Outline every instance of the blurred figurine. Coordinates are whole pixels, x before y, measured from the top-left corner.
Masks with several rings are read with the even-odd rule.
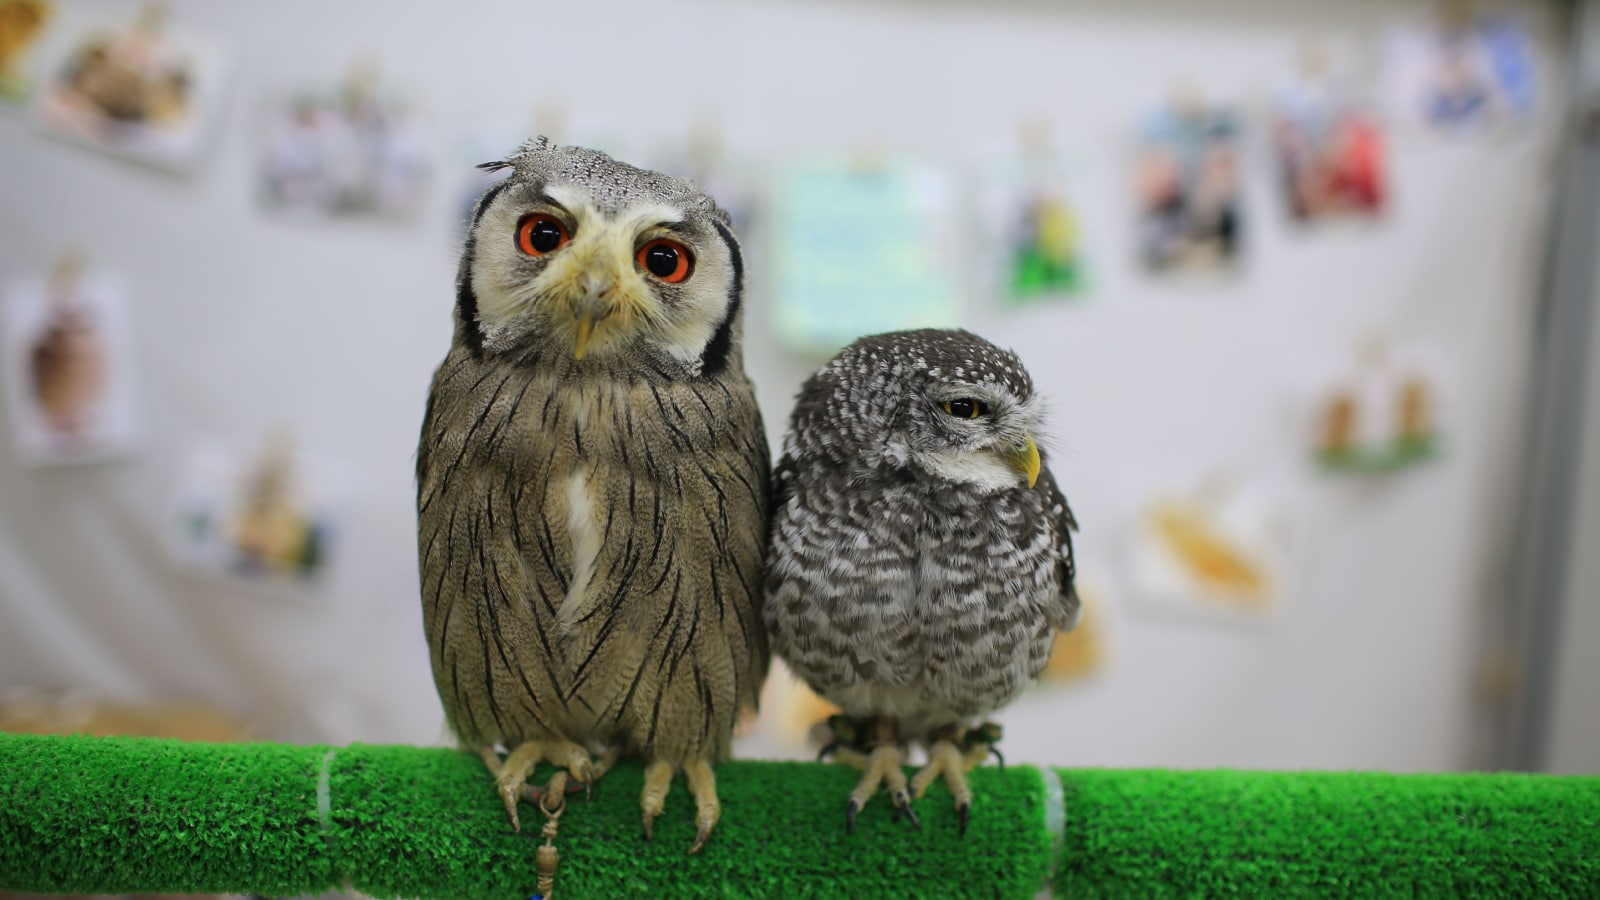
[[[1402,445],[1411,446],[1425,443],[1431,439],[1433,431],[1432,426],[1431,394],[1428,383],[1419,373],[1411,373],[1404,379],[1400,389],[1397,423],[1397,439]]]
[[[70,255],[61,262],[50,281],[52,309],[30,352],[29,367],[35,400],[46,426],[58,436],[68,438],[80,437],[94,428],[97,414],[103,404],[109,383],[109,354],[102,331],[91,307],[78,296],[81,261]]]
[[[516,802],[537,762],[548,761],[560,769],[538,800],[553,823],[567,779],[591,783],[607,766],[590,758],[596,746],[646,760],[641,806],[648,838],[676,771],[684,772],[697,807],[693,853],[702,848],[720,815],[711,763],[727,757],[741,707],[754,706],[767,668],[766,640],[758,617],[761,561],[766,538],[768,449],[752,386],[742,369],[741,253],[722,210],[690,182],[627,166],[593,150],[556,146],[541,138],[492,168],[511,168],[511,176],[487,189],[474,214],[459,271],[455,341],[433,381],[418,452],[419,547],[425,627],[437,687],[452,730],[492,769],[512,827],[519,828]]]
[[[1357,401],[1353,392],[1341,386],[1328,399],[1324,411],[1319,452],[1325,455],[1334,456],[1351,452],[1355,448],[1357,423]]]
[[[964,834],[973,797],[963,774],[986,759],[999,737],[999,725],[973,722],[1007,704],[1034,681],[1047,664],[1056,631],[1072,629],[1079,615],[1071,546],[1072,514],[1036,446],[1043,409],[1020,359],[967,332],[925,330],[865,337],[844,350],[802,387],[774,480],[774,518],[764,613],[776,653],[817,693],[843,710],[833,721],[838,759],[865,771],[847,804],[847,827],[853,829],[858,809],[885,783],[899,814],[916,821],[910,800],[942,776],[954,797]],[[908,783],[902,770],[910,740],[926,744],[929,762]]]

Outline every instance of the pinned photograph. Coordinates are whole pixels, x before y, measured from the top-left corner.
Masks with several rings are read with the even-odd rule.
[[[1369,220],[1379,217],[1386,207],[1388,192],[1384,135],[1377,119],[1347,91],[1331,81],[1308,81],[1285,90],[1279,98],[1271,118],[1272,139],[1285,208],[1292,219],[1301,224],[1338,220]]]
[[[1274,611],[1284,600],[1292,529],[1283,505],[1265,492],[1247,489],[1216,477],[1196,488],[1155,492],[1143,506],[1135,530],[1130,559],[1129,594],[1135,605],[1148,611],[1180,617],[1252,619]]]
[[[1313,459],[1325,472],[1351,474],[1379,474],[1404,469],[1435,460],[1442,450],[1441,421],[1443,367],[1437,353],[1421,343],[1392,347],[1387,338],[1372,335],[1359,350],[1354,361],[1328,377],[1312,408]]]
[[[853,161],[805,163],[791,166],[776,178],[771,207],[771,276],[774,325],[781,340],[795,350],[825,358],[862,335],[927,327],[953,327],[960,322],[961,296],[951,270],[955,190],[945,173],[926,166],[893,162],[862,156]]]
[[[34,88],[32,69],[43,33],[54,17],[55,10],[50,0],[0,0],[0,105],[20,106],[28,100]]]
[[[1231,113],[1185,104],[1156,116],[1143,130],[1136,165],[1136,193],[1141,260],[1148,271],[1159,273],[1227,273],[1234,268],[1240,256],[1242,236],[1238,120]]]
[[[1082,224],[1074,198],[1066,161],[1051,153],[1028,153],[1005,160],[997,160],[984,167],[985,176],[979,190],[979,203],[992,250],[986,281],[993,286],[992,291],[1014,308],[1079,296],[1087,285],[1082,236]]]
[[[1434,24],[1393,29],[1387,40],[1389,90],[1395,113],[1401,120],[1438,133],[1461,134],[1514,131],[1531,123],[1537,108],[1537,71],[1531,39],[1524,26],[1508,16],[1484,16]]]
[[[99,461],[131,452],[137,445],[140,428],[131,325],[127,300],[115,281],[106,276],[84,272],[80,259],[65,258],[50,277],[14,282],[7,291],[0,321],[6,393],[11,429],[19,455],[28,462],[43,464]]]
[[[425,144],[406,103],[381,88],[375,67],[363,64],[341,85],[303,91],[276,106],[260,158],[260,194],[264,206],[273,211],[335,217],[408,218],[416,213],[424,198],[430,169]]]
[[[180,483],[170,523],[170,538],[175,555],[191,570],[240,582],[295,585],[315,583],[326,570],[338,546],[340,516],[349,494],[349,477],[340,467],[298,452],[289,436],[279,433],[259,447],[244,450],[212,442],[195,445],[183,460]]]
[[[160,6],[149,6],[131,25],[96,21],[75,24],[47,59],[36,105],[37,114],[48,130],[89,146],[171,170],[183,170],[197,163],[218,115],[222,75],[221,57],[211,41],[169,29]]]

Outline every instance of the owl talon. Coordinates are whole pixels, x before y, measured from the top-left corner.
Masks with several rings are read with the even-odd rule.
[[[928,763],[911,778],[910,786],[915,797],[921,798],[933,781],[942,779],[953,796],[959,819],[960,834],[964,837],[970,818],[970,808],[973,798],[964,773],[979,764],[988,754],[988,748],[979,743],[969,743],[965,753],[949,737],[941,737],[928,747]]]
[[[821,763],[831,754],[840,749],[841,742],[836,739],[824,745],[819,751],[816,758],[816,762]]]
[[[850,747],[839,747],[836,758],[839,763],[861,769],[863,773],[856,786],[850,794],[850,802],[847,811],[847,833],[853,833],[856,815],[883,784],[890,795],[895,798],[906,793],[907,783],[903,768],[905,760],[905,750],[899,744],[889,741],[877,745],[870,753],[864,754]],[[897,809],[900,802],[896,799]]]
[[[720,817],[720,805],[716,791],[715,776],[708,762],[702,759],[692,759],[685,764],[684,773],[691,793],[696,801],[698,830],[696,838],[688,851],[690,855],[697,854],[703,847]]]
[[[654,760],[646,766],[644,784],[640,798],[645,840],[653,840],[653,823],[663,812],[665,800],[670,788],[673,770],[671,765],[661,760]]]
[[[696,855],[703,849],[709,837],[714,824],[712,821],[702,821],[699,825],[697,836],[688,851],[688,855]]]
[[[606,749],[598,761],[594,762],[590,769],[589,778],[584,781],[586,802],[592,802],[592,793],[593,785],[606,775],[621,757],[622,751],[620,746],[613,746]]]
[[[911,805],[911,799],[907,790],[903,788],[894,792],[893,799],[896,809],[896,820],[903,816],[917,829],[921,831],[921,823]]]

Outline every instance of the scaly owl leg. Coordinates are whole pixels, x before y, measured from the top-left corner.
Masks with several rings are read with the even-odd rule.
[[[688,852],[691,855],[697,854],[704,846],[720,816],[720,804],[717,797],[715,777],[710,765],[703,759],[693,759],[686,763],[684,769],[690,790],[696,800],[698,833]]]
[[[586,791],[592,790],[592,784],[598,777],[592,757],[588,750],[581,745],[568,741],[548,742],[544,745],[543,759],[560,769],[564,769],[572,781],[583,785]],[[573,785],[567,791],[575,791],[577,785]],[[551,789],[547,786],[546,793]]]
[[[496,781],[497,792],[500,796],[514,832],[520,832],[520,824],[517,809],[517,802],[527,779],[541,759],[542,749],[539,742],[529,741],[521,744],[502,762],[493,747],[480,748],[480,756]]]
[[[621,758],[623,751],[621,745],[614,745],[606,749],[599,760],[594,764],[590,778],[585,784],[586,798],[592,799],[592,785],[602,778]]]
[[[589,785],[593,778],[593,764],[589,754],[583,747],[568,741],[525,741],[517,746],[502,763],[493,747],[480,748],[480,755],[496,781],[497,792],[501,798],[513,830],[520,833],[520,824],[516,806],[519,797],[537,803],[541,795],[552,790],[566,791],[566,778],[557,786],[554,781],[543,791],[535,790],[525,783],[539,762],[547,761],[566,771],[573,781]]]
[[[930,784],[942,776],[954,799],[959,817],[960,834],[964,836],[968,826],[973,796],[964,774],[981,764],[990,754],[994,743],[1000,739],[1000,726],[994,723],[985,723],[977,728],[965,731],[950,729],[938,736],[928,749],[929,759],[927,765],[913,776],[910,784],[915,797],[921,798]]]
[[[663,811],[665,798],[669,792],[673,771],[671,764],[661,760],[655,760],[646,765],[644,783],[641,795],[644,833],[647,840],[653,839],[653,822]]]
[[[895,805],[897,817],[903,815],[919,828],[920,823],[910,804],[910,796],[903,768],[906,761],[905,749],[895,738],[893,724],[884,718],[863,723],[852,722],[842,717],[834,717],[829,724],[834,729],[835,739],[830,746],[837,762],[860,769],[863,775],[849,796],[846,819],[847,833],[853,833],[857,813],[876,792],[880,783],[885,785]],[[848,745],[864,729],[873,735],[872,749],[866,753]]]

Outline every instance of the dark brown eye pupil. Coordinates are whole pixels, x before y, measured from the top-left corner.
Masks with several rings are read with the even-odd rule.
[[[944,407],[947,413],[958,418],[973,419],[988,413],[988,408],[986,404],[980,401],[969,398],[959,398],[944,402]]]
[[[542,253],[552,252],[560,246],[562,241],[562,231],[553,221],[544,220],[532,224],[529,230],[528,239],[532,247]]]
[[[665,279],[671,277],[677,271],[679,263],[679,252],[673,247],[662,244],[658,244],[647,249],[644,262],[645,266],[651,273],[659,278]]]

